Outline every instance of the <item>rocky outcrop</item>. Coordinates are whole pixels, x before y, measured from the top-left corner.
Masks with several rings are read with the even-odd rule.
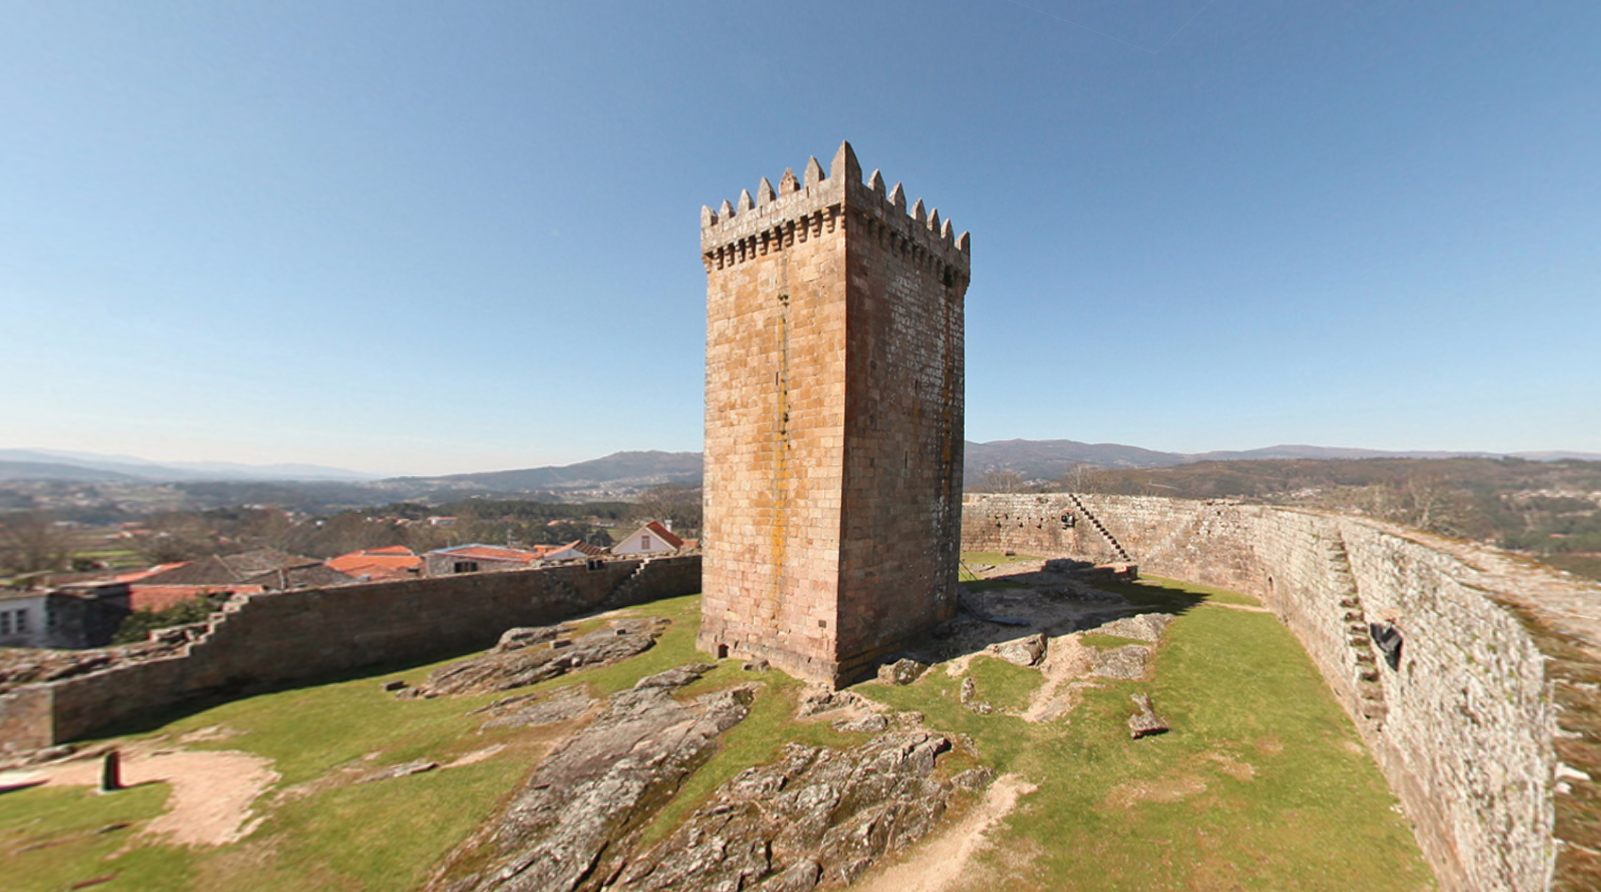
[[[949,739],[932,731],[915,730],[884,734],[854,749],[836,749],[790,744],[776,763],[748,769],[723,786],[670,837],[634,860],[599,888],[619,892],[662,892],[681,889],[804,892],[821,883],[851,883],[878,858],[911,844],[927,834],[943,813],[952,794],[953,784],[933,777],[938,757],[952,746]]]
[[[670,621],[651,617],[614,620],[604,627],[574,640],[563,636],[563,627],[547,627],[509,630],[497,647],[482,655],[433,671],[425,682],[414,688],[403,690],[397,696],[409,698],[429,698],[443,695],[464,696],[518,688],[554,678],[584,667],[614,663],[649,649]]]
[[[619,842],[644,823],[705,757],[721,734],[744,719],[756,687],[749,685],[700,696],[685,703],[675,699],[672,685],[654,684],[612,694],[603,712],[544,761],[502,815],[476,836],[453,862],[470,852],[488,850],[488,866],[448,882],[443,875],[427,888],[460,892],[563,892],[594,887],[594,879],[614,873],[600,868],[623,857]]]
[[[580,686],[565,686],[546,695],[524,695],[506,698],[472,711],[469,715],[487,713],[492,716],[480,727],[484,729],[511,727],[533,727],[555,724],[573,719],[585,713],[596,703],[595,699],[587,695]]]
[[[1107,650],[1096,650],[1091,669],[1091,674],[1096,676],[1121,680],[1139,680],[1146,677],[1151,653],[1149,648],[1139,645],[1127,645]]]

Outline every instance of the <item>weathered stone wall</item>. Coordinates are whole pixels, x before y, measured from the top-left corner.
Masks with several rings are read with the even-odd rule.
[[[179,656],[126,664],[83,676],[22,688],[0,696],[0,751],[40,747],[80,737],[110,725],[145,717],[192,699],[312,680],[360,667],[453,654],[492,645],[507,627],[553,623],[599,609],[694,593],[700,589],[699,555],[650,560],[607,562],[594,571],[582,565],[506,573],[476,574],[239,596],[213,621],[210,632]]]
[[[953,611],[962,459],[962,302],[968,275],[968,247],[917,204],[909,215],[900,188],[888,196],[877,174],[865,185],[851,148],[843,145],[826,177],[814,158],[802,181],[787,171],[776,191],[764,179],[756,198],[702,213],[702,251],[708,277],[703,624],[699,644],[706,651],[761,657],[804,678],[844,679]]]
[[[1112,547],[1084,514],[1092,514],[1146,572],[1221,586],[1258,595],[1296,634],[1358,727],[1415,824],[1418,840],[1447,890],[1595,889],[1596,788],[1589,778],[1601,770],[1601,754],[1592,738],[1598,704],[1594,682],[1601,655],[1601,587],[1488,549],[1360,518],[1223,502],[1085,495],[969,495],[964,512],[964,548],[1107,559]],[[1391,669],[1366,632],[1370,623],[1392,622],[1404,635],[1399,667]],[[1061,519],[1068,511],[1078,515],[1070,528]],[[1557,660],[1552,639],[1565,649]]]

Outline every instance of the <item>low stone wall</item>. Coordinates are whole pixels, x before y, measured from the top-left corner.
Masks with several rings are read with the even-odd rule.
[[[16,689],[0,696],[0,752],[38,748],[66,741],[201,697],[242,692],[318,679],[360,667],[454,654],[491,646],[507,627],[553,623],[601,609],[699,592],[701,556],[692,555],[647,561],[609,561],[593,569],[580,565],[502,573],[461,575],[236,597],[210,624],[210,632],[175,656],[125,664],[87,675]]]
[[[1139,497],[1046,495],[969,495],[964,505],[963,549],[1109,560],[1117,555],[1102,528],[1147,572],[1257,594],[1295,633],[1360,731],[1415,825],[1417,839],[1447,890],[1601,889],[1599,790],[1590,778],[1601,777],[1601,722],[1601,586],[1490,549],[1361,518],[1228,502]],[[1366,631],[1371,623],[1393,623],[1403,636],[1398,666],[1392,669]]]

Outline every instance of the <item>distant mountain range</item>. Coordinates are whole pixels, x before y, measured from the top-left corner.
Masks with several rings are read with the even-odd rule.
[[[0,449],[0,481],[65,481],[91,483],[147,483],[258,482],[351,483],[404,499],[436,493],[449,494],[610,492],[622,495],[665,482],[699,485],[702,473],[701,452],[624,451],[601,458],[569,465],[480,473],[379,479],[376,475],[315,465],[253,465],[207,462],[157,463],[133,457],[47,450]],[[973,484],[992,471],[1012,471],[1029,480],[1056,480],[1081,464],[1110,469],[1147,469],[1211,461],[1294,459],[1435,458],[1465,457],[1500,458],[1500,454],[1480,452],[1415,451],[1407,452],[1298,445],[1284,445],[1244,451],[1222,451],[1193,454],[1170,453],[1117,444],[1091,444],[1068,440],[1010,440],[966,444],[965,477]],[[1518,453],[1507,456],[1535,461],[1577,460],[1601,462],[1601,454],[1551,451]]]
[[[158,463],[130,456],[52,450],[0,448],[0,480],[53,480],[95,482],[114,482],[283,481],[370,481],[379,479],[380,475],[315,465],[295,464],[254,465],[222,462],[178,462]]]
[[[641,488],[664,483],[678,483],[694,486],[700,485],[703,461],[700,452],[633,451],[616,453],[602,458],[564,466],[550,466],[530,469],[449,475],[434,477],[401,477],[381,481],[381,486],[400,488],[430,487],[509,492],[527,492],[606,488],[623,490]]]

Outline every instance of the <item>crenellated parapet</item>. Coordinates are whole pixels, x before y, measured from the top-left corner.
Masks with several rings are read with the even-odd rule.
[[[776,188],[763,176],[754,195],[743,189],[736,204],[724,200],[716,210],[704,206],[701,213],[701,248],[706,271],[721,270],[844,229],[854,229],[875,238],[883,249],[899,251],[911,265],[926,267],[950,283],[965,286],[970,277],[970,235],[966,231],[957,236],[949,219],[942,219],[937,209],[928,212],[920,198],[909,209],[901,183],[886,191],[884,179],[876,169],[866,181],[850,143],[842,142],[826,176],[815,156],[804,167],[804,180],[787,168]]]

